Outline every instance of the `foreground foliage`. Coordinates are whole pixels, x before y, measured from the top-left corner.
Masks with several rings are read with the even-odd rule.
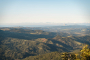
[[[72,54],[66,52],[62,53],[61,58],[62,56],[62,60],[90,60],[90,49],[88,45],[85,45],[80,52],[82,53],[80,54],[74,54],[76,53]]]

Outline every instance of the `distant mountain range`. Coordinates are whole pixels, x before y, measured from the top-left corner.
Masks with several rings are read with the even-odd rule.
[[[4,24],[0,24],[0,27],[46,27],[50,26],[48,27],[53,26],[62,26],[75,25],[81,25],[90,26],[90,23],[53,23],[55,22],[51,23],[53,22],[48,22],[44,23],[40,22],[42,23],[10,23]]]

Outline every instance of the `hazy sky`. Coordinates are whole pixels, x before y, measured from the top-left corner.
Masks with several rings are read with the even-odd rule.
[[[86,22],[90,23],[90,0],[0,0],[0,24],[16,23],[32,23],[47,22],[62,23],[88,23]]]

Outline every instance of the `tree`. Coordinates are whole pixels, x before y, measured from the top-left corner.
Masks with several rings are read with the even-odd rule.
[[[81,52],[81,56],[83,60],[90,60],[90,50],[88,45],[85,45],[80,52]]]
[[[63,52],[61,56],[63,60],[68,60],[68,55],[69,55],[66,51],[64,54]]]

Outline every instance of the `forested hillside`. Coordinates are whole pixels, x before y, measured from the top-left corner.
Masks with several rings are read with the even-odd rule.
[[[77,36],[79,35],[75,36],[64,32],[52,32],[39,30],[35,30],[23,28],[22,27],[20,28],[9,27],[9,28],[2,27],[0,31],[0,60],[7,60],[22,59],[26,60],[30,59],[32,60],[36,60],[41,59],[39,60],[44,60],[45,58],[51,60],[49,59],[53,60],[57,59],[57,60],[62,58],[60,57],[62,52],[71,52],[80,51],[81,48],[82,50],[83,44],[87,44],[90,45],[90,36],[88,34],[90,34],[89,32],[88,32],[89,33],[83,36]],[[88,30],[89,31],[89,27]],[[82,33],[81,31],[80,33]],[[55,52],[56,51],[58,52]]]

